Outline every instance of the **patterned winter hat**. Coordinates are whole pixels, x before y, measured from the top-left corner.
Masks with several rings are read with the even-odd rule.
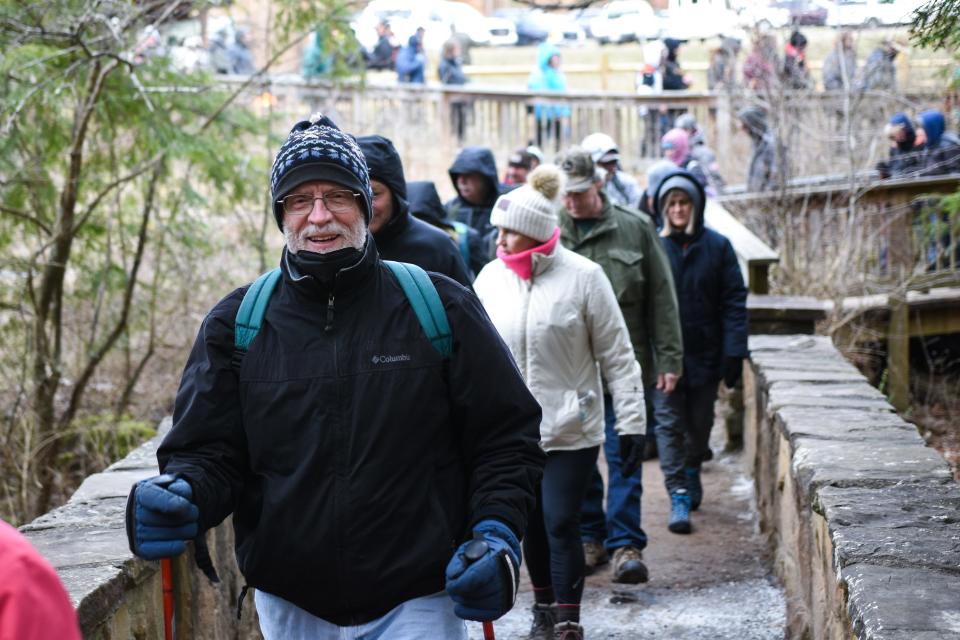
[[[363,155],[353,136],[343,132],[327,117],[317,113],[306,120],[296,123],[275,157],[271,177],[271,190],[276,221],[282,231],[283,225],[283,205],[278,201],[302,183],[314,180],[324,180],[338,183],[361,194],[364,206],[362,211],[368,225],[372,214],[372,194],[368,169]]]

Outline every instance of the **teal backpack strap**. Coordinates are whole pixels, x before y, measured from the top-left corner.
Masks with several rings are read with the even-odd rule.
[[[452,336],[445,310],[435,287],[426,272],[418,266],[406,263],[384,260],[384,264],[388,266],[397,279],[410,303],[426,335],[436,350],[447,360],[452,354]]]
[[[262,274],[248,289],[243,298],[235,319],[235,348],[237,352],[245,353],[261,328],[262,321],[274,289],[281,276],[280,267]]]
[[[465,265],[469,270],[470,266],[470,255],[468,242],[469,238],[468,226],[464,222],[455,221],[451,223],[458,234],[459,242],[459,249]]]

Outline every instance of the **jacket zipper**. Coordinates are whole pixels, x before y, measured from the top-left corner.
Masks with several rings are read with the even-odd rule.
[[[328,302],[327,306],[325,332],[329,332],[333,329],[334,313],[334,295],[332,291],[331,291],[328,297]]]

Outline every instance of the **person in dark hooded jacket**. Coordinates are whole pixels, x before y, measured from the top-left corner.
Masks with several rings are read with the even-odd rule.
[[[462,222],[450,219],[441,201],[435,185],[432,181],[411,181],[407,183],[408,204],[411,215],[439,229],[448,235],[457,247],[459,254],[468,268],[468,275],[473,279],[485,263],[486,247],[482,238],[475,230]]]
[[[398,153],[390,140],[378,135],[360,137],[357,141],[368,165],[373,193],[373,216],[369,226],[382,259],[416,264],[426,270],[444,274],[469,288],[471,280],[466,267],[456,247],[443,232],[410,215],[402,162]]]
[[[221,300],[204,319],[181,378],[171,428],[157,452],[161,474],[135,483],[127,503],[127,535],[132,553],[149,560],[180,555],[192,538],[202,550],[204,532],[232,514],[237,562],[247,585],[254,589],[259,624],[265,639],[339,638],[346,634],[402,640],[436,637],[467,640],[463,619],[492,620],[510,610],[516,593],[521,541],[546,456],[539,445],[540,407],[527,388],[509,352],[474,294],[442,274],[430,273],[423,292],[438,296],[449,326],[449,349],[431,341],[397,275],[381,258],[369,232],[373,198],[366,161],[354,138],[319,114],[296,124],[277,154],[270,178],[275,219],[286,240],[275,285],[259,329],[245,351],[237,347],[238,310],[250,288],[240,287]],[[467,545],[475,554],[479,537],[486,545],[474,562],[467,561]],[[198,555],[198,563],[213,578],[213,568]]]
[[[448,170],[451,180],[458,194],[444,205],[450,218],[464,223],[476,230],[484,244],[483,265],[495,258],[494,247],[497,230],[490,222],[491,211],[499,196],[510,189],[500,184],[494,156],[489,148],[477,146],[467,146],[460,152]]]
[[[900,177],[916,175],[920,168],[923,154],[923,144],[917,144],[917,135],[909,117],[905,113],[899,112],[892,116],[885,128],[885,133],[892,143],[889,152],[889,160],[878,162],[877,169],[882,178]]]
[[[744,131],[749,135],[753,143],[753,151],[748,167],[746,187],[747,191],[763,191],[773,189],[778,185],[780,177],[777,159],[776,144],[774,137],[768,126],[766,113],[761,107],[745,107],[738,112],[738,118]]]
[[[689,510],[698,508],[703,492],[700,480],[700,467],[707,454],[718,385],[721,379],[731,389],[740,377],[743,359],[747,356],[747,334],[746,290],[736,255],[728,239],[704,225],[706,198],[703,188],[689,172],[678,171],[664,178],[657,191],[656,206],[665,223],[660,234],[672,271],[678,299],[683,340],[683,375],[673,393],[675,397],[669,406],[681,412],[672,429],[658,427],[656,431],[661,466],[672,505],[669,529],[678,533],[690,532]]]
[[[960,172],[960,140],[955,134],[945,131],[945,117],[940,111],[930,110],[918,114],[918,124],[923,130],[925,137],[922,165],[919,175],[941,175]]]

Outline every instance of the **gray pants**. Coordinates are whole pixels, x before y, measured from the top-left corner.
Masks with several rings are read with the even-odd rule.
[[[719,382],[692,387],[685,385],[682,380],[670,395],[657,391],[653,397],[657,421],[655,432],[661,469],[663,473],[668,495],[686,487],[685,467],[700,467],[709,445],[710,432],[714,421],[714,407]]]

